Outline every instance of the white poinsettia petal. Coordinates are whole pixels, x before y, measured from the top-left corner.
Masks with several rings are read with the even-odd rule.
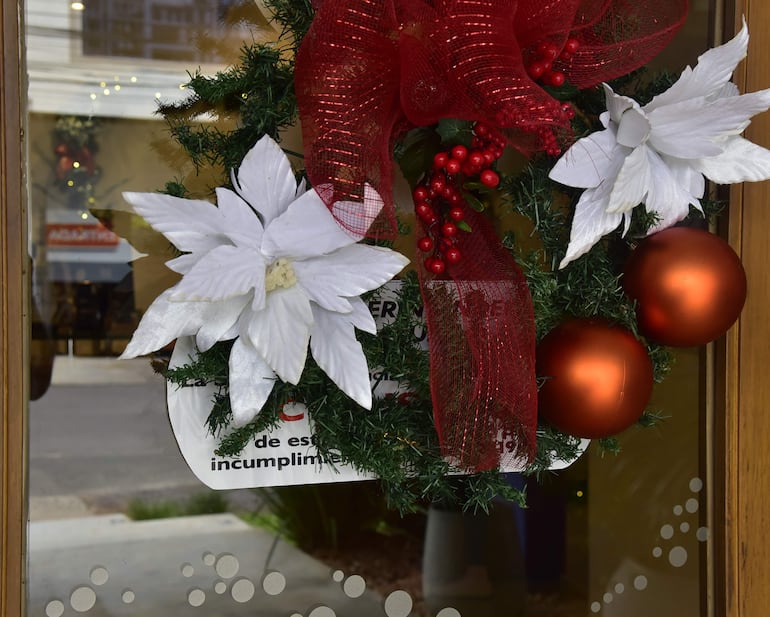
[[[592,134],[577,141],[565,152],[550,171],[549,178],[567,186],[583,188],[594,188],[609,177],[608,170],[613,166],[613,158],[624,156],[625,151],[617,144],[613,129],[607,129]]]
[[[656,230],[664,229],[685,218],[689,212],[690,203],[699,203],[682,186],[678,184],[670,169],[657,153],[648,149],[648,157],[651,173],[651,181],[645,202],[647,212],[654,212],[658,215],[659,219],[655,226]]]
[[[215,205],[207,201],[186,199],[155,193],[123,192],[124,199],[133,206],[134,211],[145,219],[154,229],[162,234],[182,252],[205,253],[223,242],[219,236],[221,229],[221,214]]]
[[[345,315],[345,318],[349,320],[354,327],[371,334],[376,334],[377,330],[377,326],[367,304],[359,297],[349,299],[352,308],[351,312]]]
[[[293,266],[297,279],[313,301],[327,309],[339,312],[347,312],[351,310],[347,299],[377,288],[390,280],[409,263],[408,259],[395,251],[386,248],[355,244],[343,248],[322,257],[295,262]],[[342,303],[335,297],[344,300]]]
[[[178,337],[195,335],[205,320],[209,319],[216,309],[213,303],[207,302],[171,302],[170,298],[174,287],[164,292],[154,300],[145,313],[125,350],[120,357],[125,358],[132,358],[147,354],[160,349]]]
[[[252,420],[261,410],[268,398],[275,384],[275,374],[248,341],[238,337],[234,343],[229,358],[229,393],[230,403],[233,414],[233,426],[238,427],[243,426]]]
[[[715,156],[721,153],[723,147],[720,138],[736,135],[743,131],[748,125],[752,116],[770,108],[770,89],[734,97],[723,98],[708,102],[702,99],[694,99],[659,108],[647,114],[653,128],[649,141],[650,145],[660,152],[672,156],[682,158],[701,158]]]
[[[198,261],[172,290],[171,301],[202,301],[221,300],[245,294],[255,289],[264,289],[265,271],[266,266],[264,258],[258,251],[227,245],[221,245],[208,253],[205,258]]]
[[[322,200],[314,190],[309,190],[293,202],[283,214],[266,227],[262,245],[263,253],[275,257],[289,257],[296,261],[327,254],[356,242],[356,238],[347,232],[337,223]]]
[[[346,201],[337,201],[332,206],[332,212],[335,219],[341,221],[346,231],[358,241],[364,238],[364,234],[359,234],[353,230],[368,230],[383,208],[384,203],[378,192],[367,182],[364,187],[364,202]]]
[[[612,188],[607,207],[608,213],[618,213],[628,211],[644,201],[646,194],[651,182],[650,171],[647,154],[649,150],[645,144],[633,150],[623,163]]]
[[[330,312],[320,307],[313,306],[314,321],[311,331],[310,346],[313,357],[319,366],[339,388],[364,408],[371,409],[372,400],[370,376],[362,346],[356,339],[354,329],[345,316]]]
[[[726,184],[750,181],[760,181],[770,179],[770,151],[743,138],[738,136],[728,139],[721,154],[715,157],[698,159],[692,162],[695,169],[712,181],[721,184]]]
[[[235,188],[242,198],[261,215],[265,227],[284,212],[290,203],[295,199],[297,184],[289,160],[275,141],[267,135],[260,139],[244,158],[237,172],[233,175]]]
[[[639,109],[639,104],[631,98],[623,95],[616,94],[608,84],[604,83],[603,86],[605,94],[605,100],[610,119],[618,125],[622,116],[625,111],[632,108]]]
[[[185,253],[175,258],[165,262],[166,267],[175,272],[183,275],[190,271],[191,268],[201,259],[207,255],[207,253]],[[211,247],[216,249],[216,246]]]
[[[621,145],[631,148],[635,148],[645,142],[650,134],[651,130],[651,125],[645,114],[638,108],[630,108],[623,113],[618,126],[616,136],[617,142]]]
[[[290,288],[273,290],[267,296],[264,309],[253,315],[248,324],[248,337],[252,344],[282,380],[297,385],[306,361],[310,327],[313,321],[313,316],[308,297],[298,284]]]
[[[697,159],[693,160],[675,158],[662,155],[661,157],[673,177],[675,182],[684,190],[688,192],[692,199],[697,200],[704,196],[705,189],[705,180],[702,173],[697,170],[695,166]]]
[[[687,66],[679,78],[669,89],[653,98],[651,102],[644,107],[645,111],[652,111],[660,107],[680,102],[692,98],[703,97],[710,98],[718,92],[730,78],[738,64],[746,55],[749,37],[745,19],[742,28],[736,36],[725,44],[711,49],[700,55],[694,70]]]
[[[259,247],[262,241],[263,227],[255,211],[236,193],[228,189],[220,187],[216,189],[217,203],[222,216],[223,233],[237,246],[252,248]]]
[[[606,211],[609,200],[609,191],[602,185],[600,188],[586,190],[581,196],[577,204],[571,228],[570,239],[565,257],[560,263],[559,268],[563,268],[569,263],[586,253],[605,235],[617,228],[623,219],[624,213],[610,213]]]
[[[217,342],[231,339],[235,337],[233,327],[237,322],[240,315],[246,305],[251,299],[249,295],[245,295],[216,303],[215,309],[210,312],[208,319],[204,320],[195,337],[197,347],[201,351],[207,351]]]

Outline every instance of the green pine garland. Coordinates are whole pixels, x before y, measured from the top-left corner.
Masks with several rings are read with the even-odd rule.
[[[505,476],[493,471],[474,475],[452,475],[450,465],[442,458],[432,417],[427,351],[416,346],[415,328],[422,327],[419,285],[414,272],[403,277],[397,318],[376,336],[358,333],[370,366],[379,367],[407,388],[411,396],[375,398],[371,412],[361,408],[339,390],[310,358],[298,387],[278,381],[261,413],[248,425],[233,430],[227,392],[229,343],[219,343],[187,365],[165,372],[173,384],[212,383],[219,387],[208,422],[210,430],[220,437],[218,456],[235,456],[259,433],[276,426],[282,405],[289,400],[305,402],[314,421],[318,450],[326,458],[335,452],[343,462],[379,477],[389,505],[403,512],[414,511],[427,502],[460,505],[468,510],[485,509],[497,495],[523,503],[525,495],[510,486]],[[500,196],[504,215],[521,215],[530,221],[539,249],[526,251],[511,232],[503,240],[524,270],[535,307],[537,340],[568,316],[602,316],[637,333],[633,303],[622,292],[620,266],[632,246],[655,221],[636,208],[629,236],[623,239],[617,231],[598,244],[587,254],[560,271],[555,267],[564,255],[577,192],[554,184],[546,177],[555,160],[541,155],[520,172],[505,174],[494,194],[476,194],[480,206]],[[230,168],[237,168],[248,149],[265,133],[278,141],[282,130],[296,123],[298,112],[293,87],[293,55],[313,16],[308,0],[271,0],[268,7],[282,32],[279,45],[257,44],[243,46],[240,64],[209,78],[195,73],[186,86],[193,94],[184,102],[159,108],[174,136],[196,165],[220,168],[226,184]],[[395,156],[408,180],[414,184],[439,150],[463,141],[470,133],[470,123],[448,119],[437,126],[414,129],[396,145]],[[542,424],[537,430],[537,456],[526,474],[544,473],[553,459],[575,457],[579,440]],[[582,92],[564,88],[551,94],[573,103],[578,112],[572,124],[577,137],[597,129],[597,115],[604,110],[600,88]],[[616,91],[630,93],[643,102],[672,83],[667,75],[647,81],[639,71],[613,84]],[[655,380],[663,380],[672,358],[665,348],[645,341],[653,363]],[[193,121],[204,112],[234,124],[229,130],[210,124],[197,124]],[[660,421],[659,413],[646,412],[639,424],[648,427]],[[617,452],[617,439],[599,440],[604,451]],[[169,183],[167,193],[185,195],[182,183]],[[703,203],[708,216],[718,210],[718,203]]]

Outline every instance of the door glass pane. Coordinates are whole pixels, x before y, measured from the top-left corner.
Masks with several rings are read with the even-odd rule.
[[[118,360],[150,302],[178,279],[163,263],[175,254],[159,250],[148,227],[122,210],[122,191],[154,192],[181,178],[192,195],[208,198],[220,179],[214,167],[194,165],[170,137],[167,125],[155,113],[158,103],[182,100],[190,70],[209,76],[238,61],[241,43],[275,39],[276,33],[263,17],[264,7],[249,0],[87,0],[83,3],[27,0],[26,41],[29,70],[29,162],[33,308],[30,406],[28,615],[244,615],[300,617],[369,616],[622,616],[709,615],[711,525],[704,353],[696,348],[677,352],[671,375],[655,388],[651,407],[667,417],[659,427],[629,429],[620,438],[621,454],[603,452],[596,441],[570,468],[536,479],[510,473],[508,482],[527,491],[527,509],[497,499],[487,516],[431,507],[402,518],[387,508],[376,482],[364,481],[255,490],[211,491],[187,467],[172,433],[166,407],[166,383],[148,359]],[[712,8],[706,0],[693,2],[686,26],[656,64],[677,70],[707,48]]]

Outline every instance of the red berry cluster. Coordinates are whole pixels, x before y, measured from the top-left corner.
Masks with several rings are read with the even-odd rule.
[[[558,87],[563,85],[565,81],[565,73],[552,69],[553,63],[557,60],[568,61],[578,49],[580,45],[576,39],[570,38],[565,42],[564,47],[560,50],[558,46],[551,42],[542,42],[535,48],[534,58],[526,67],[527,72],[533,80],[542,82],[547,85]]]
[[[491,167],[502,154],[505,146],[505,139],[483,123],[477,122],[473,128],[473,136],[470,149],[463,145],[457,145],[448,151],[441,151],[435,155],[432,170],[426,174],[413,192],[415,212],[426,234],[417,241],[419,250],[429,255],[424,262],[425,268],[433,274],[440,275],[445,271],[447,264],[457,264],[463,257],[456,245],[457,235],[464,220],[466,203],[463,193],[463,184],[476,179],[489,188],[495,188],[500,182],[499,175]]]

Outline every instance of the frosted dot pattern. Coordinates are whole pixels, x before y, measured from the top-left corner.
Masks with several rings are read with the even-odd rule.
[[[335,570],[332,575],[332,579],[336,582],[342,582],[344,579],[344,572],[340,570]]]
[[[218,575],[219,576],[224,579],[230,579],[237,575],[240,565],[238,559],[234,556],[230,554],[223,554],[218,557],[215,564],[215,569]]]
[[[669,562],[672,566],[677,567],[682,567],[687,561],[688,556],[687,552],[685,548],[680,546],[675,546],[670,550],[669,555]]]
[[[45,612],[46,617],[61,617],[64,613],[65,607],[63,603],[59,600],[52,600],[46,605]]]
[[[205,601],[205,593],[202,589],[196,589],[189,590],[187,599],[189,604],[194,607],[198,607],[203,605]]]
[[[216,561],[216,556],[212,553],[208,552],[203,554],[202,559],[203,563],[208,566],[212,566],[214,565]]]
[[[343,590],[346,595],[351,598],[357,598],[363,595],[366,589],[366,583],[364,578],[358,575],[352,575],[343,583]]]
[[[392,592],[385,600],[384,607],[387,617],[408,617],[411,612],[413,605],[412,597],[405,591],[400,590]]]
[[[181,566],[181,571],[182,575],[186,578],[189,578],[193,576],[194,572],[194,568],[191,564],[187,563],[186,563]]]
[[[134,602],[136,597],[134,591],[130,589],[125,589],[121,595],[121,600],[126,604],[130,604]]]
[[[666,546],[674,537],[678,531],[682,534],[687,534],[695,530],[695,537],[700,542],[706,542],[709,538],[709,531],[707,527],[693,528],[692,520],[684,520],[665,522],[659,527],[660,545],[653,546],[651,553],[652,557],[658,559],[666,556],[666,560],[671,567],[680,568],[687,564],[689,557],[688,551],[684,546],[677,544]],[[601,613],[603,606],[612,603],[615,598],[626,590],[626,585],[622,582],[615,582],[613,588],[615,596],[611,591],[605,592],[600,601],[595,601],[590,604],[591,613]],[[699,509],[699,500],[694,497],[688,497],[683,505],[679,504],[673,506],[672,510],[673,516],[686,518],[697,513]],[[650,583],[647,577],[643,574],[639,574],[626,582],[638,592],[645,591]],[[688,485],[690,493],[699,493],[704,486],[702,479],[696,477],[689,480]]]
[[[96,604],[96,594],[92,588],[85,586],[80,586],[73,591],[70,598],[70,606],[77,612],[87,612]]]
[[[460,612],[456,609],[451,607],[447,607],[440,610],[436,615],[436,617],[461,617]]]
[[[308,615],[308,617],[336,617],[336,613],[330,608],[326,606],[320,606],[313,609]]]
[[[90,579],[93,584],[97,586],[104,585],[108,581],[109,577],[109,573],[106,568],[99,566],[92,568],[90,575]]]
[[[225,593],[227,589],[227,584],[222,581],[217,581],[214,585],[214,592],[220,595]]]
[[[246,578],[241,578],[234,582],[231,589],[231,594],[234,600],[239,603],[246,603],[254,597],[255,591],[255,587],[252,581]]]
[[[276,596],[283,592],[286,586],[286,580],[283,574],[279,572],[270,572],[263,577],[262,586],[263,590],[269,595]]]

